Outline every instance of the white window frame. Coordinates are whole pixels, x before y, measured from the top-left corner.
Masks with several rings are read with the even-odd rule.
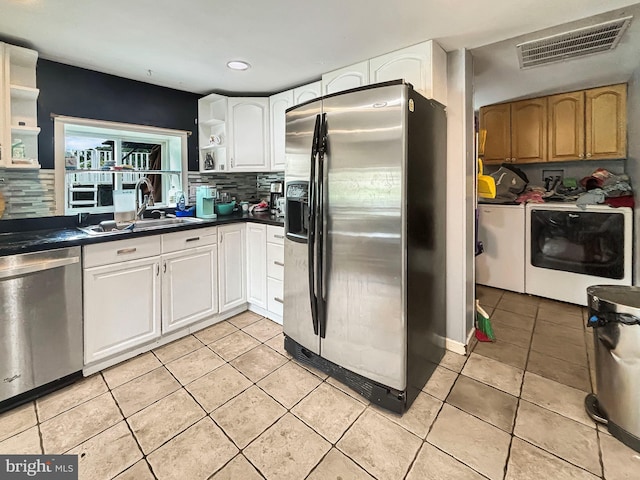
[[[54,116],[54,155],[56,215],[73,215],[84,212],[95,213],[113,212],[113,206],[100,207],[74,208],[70,213],[67,208],[67,175],[79,172],[65,169],[65,131],[67,127],[85,127],[89,132],[93,129],[109,130],[109,135],[117,134],[119,141],[135,141],[148,143],[152,140],[161,145],[163,162],[167,159],[172,163],[171,171],[176,172],[167,175],[178,175],[177,183],[182,191],[187,191],[188,183],[187,139],[191,132],[140,125],[96,120],[74,117]],[[122,183],[120,179],[121,173],[133,173],[127,170],[120,173],[109,173],[116,176],[116,190],[121,187]],[[164,202],[156,205],[160,207],[167,206],[168,195],[164,192],[163,198]],[[94,135],[101,135],[97,130]],[[167,155],[171,149],[171,156]]]

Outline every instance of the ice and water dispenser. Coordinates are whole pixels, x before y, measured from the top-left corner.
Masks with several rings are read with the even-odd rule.
[[[286,237],[294,242],[307,243],[309,211],[308,198],[308,181],[287,182],[285,195],[286,201],[286,215],[285,219],[286,229]]]

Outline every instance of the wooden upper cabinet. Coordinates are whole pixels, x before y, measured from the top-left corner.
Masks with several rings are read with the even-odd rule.
[[[547,98],[532,99],[511,103],[511,162],[518,163],[534,163],[546,161],[547,137]]]
[[[585,91],[585,120],[586,128],[585,159],[613,159],[626,158],[627,152],[626,125],[626,84],[610,86],[592,89]]]
[[[480,108],[479,113],[479,128],[487,131],[483,159],[484,163],[489,164],[498,164],[504,162],[509,161],[511,156],[511,104],[500,104]]]
[[[585,154],[584,150],[585,140],[584,118],[585,96],[583,91],[555,95],[548,97],[548,161],[568,161],[584,159]]]

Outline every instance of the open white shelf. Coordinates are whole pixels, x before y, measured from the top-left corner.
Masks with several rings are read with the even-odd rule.
[[[17,125],[11,125],[11,131],[12,135],[37,136],[40,132],[40,127],[23,126]]]
[[[34,101],[38,99],[39,93],[39,89],[35,88],[18,85],[10,85],[10,95],[13,100],[19,100]]]

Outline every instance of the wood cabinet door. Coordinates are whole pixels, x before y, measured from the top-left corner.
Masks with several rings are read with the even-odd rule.
[[[580,160],[584,158],[584,143],[585,139],[584,130],[584,91],[577,91],[548,97],[548,161],[563,161]]]
[[[162,255],[162,332],[167,333],[181,328],[218,313],[217,245],[210,245]]]
[[[626,158],[627,152],[626,127],[626,84],[622,84],[586,90],[585,94],[586,154],[586,159],[613,159]]]
[[[251,97],[245,98],[228,98],[228,112],[229,122],[228,141],[230,150],[227,155],[230,163],[229,171],[265,171],[270,168],[269,159],[270,154],[269,147],[269,98]]]
[[[511,105],[511,161],[514,163],[534,163],[547,161],[547,97],[514,102]]]
[[[510,132],[511,112],[511,108],[510,104],[500,104],[480,108],[479,115],[479,128],[487,131],[484,152],[480,152],[483,156],[483,160],[485,164],[497,164],[508,161],[511,156],[511,136]]]

